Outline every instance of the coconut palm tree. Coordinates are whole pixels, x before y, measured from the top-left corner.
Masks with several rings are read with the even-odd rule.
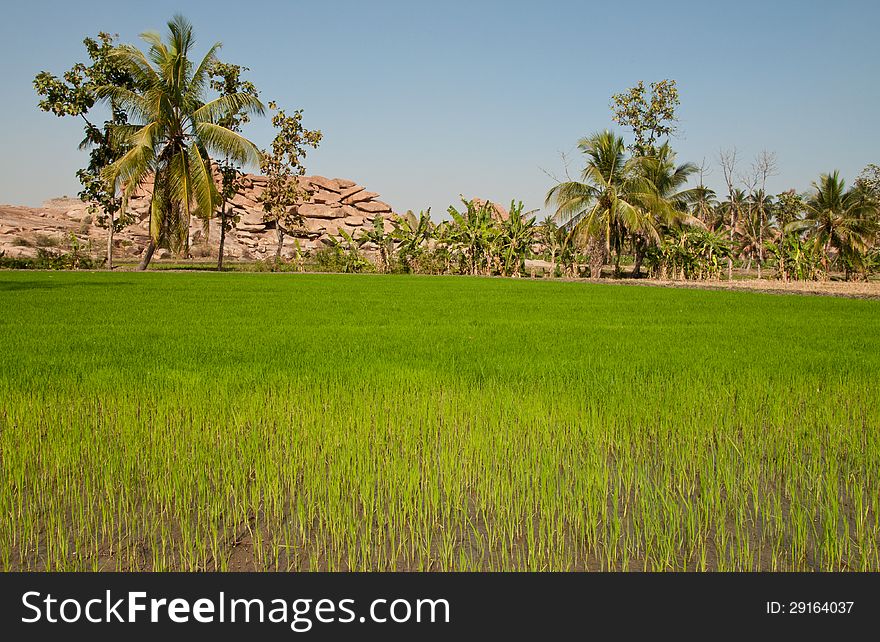
[[[548,191],[546,205],[556,205],[556,217],[562,226],[577,229],[579,239],[590,241],[591,277],[598,277],[606,255],[615,253],[615,274],[619,274],[620,255],[628,235],[639,233],[655,241],[661,239],[657,224],[657,215],[672,209],[645,174],[646,159],[641,157],[627,157],[625,144],[622,138],[607,130],[579,140],[578,147],[587,159],[580,181],[561,182]]]
[[[823,174],[813,185],[814,193],[806,200],[804,218],[790,223],[786,227],[786,232],[804,232],[807,242],[822,253],[822,264],[827,278],[832,252],[844,261],[848,280],[850,266],[860,267],[862,253],[868,249],[871,240],[877,229],[876,210],[860,189],[847,189],[837,170],[829,174]]]
[[[130,147],[130,151],[107,168],[105,177],[114,189],[122,189],[123,204],[140,187],[149,180],[153,181],[150,221],[150,240],[139,269],[146,268],[156,248],[162,245],[179,252],[188,249],[190,216],[210,217],[215,207],[221,200],[210,170],[209,154],[213,153],[241,164],[258,164],[260,157],[257,147],[241,135],[217,123],[234,113],[263,113],[263,106],[257,98],[246,93],[234,92],[205,103],[204,95],[220,44],[214,44],[197,65],[190,59],[194,42],[192,26],[178,14],[168,24],[167,43],[158,33],[146,32],[140,36],[150,46],[146,54],[132,45],[122,45],[115,50],[114,57],[134,79],[136,90],[110,85],[100,88],[99,96],[125,109],[130,124],[116,128],[115,134]]]
[[[684,188],[691,176],[699,171],[698,167],[692,163],[675,164],[676,154],[666,141],[657,150],[655,156],[642,159],[640,166],[641,172],[656,192],[653,204],[649,206],[649,213],[654,219],[653,224],[656,229],[665,232],[674,227],[685,225],[697,227],[705,227],[700,219],[690,214],[690,208],[706,195],[699,187]],[[651,239],[637,230],[632,237],[634,260],[632,275],[636,278],[640,276],[642,262]]]

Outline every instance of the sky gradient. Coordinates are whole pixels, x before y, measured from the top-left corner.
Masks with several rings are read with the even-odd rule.
[[[744,172],[760,150],[777,152],[779,171],[767,187],[774,192],[792,188],[805,191],[820,173],[838,169],[849,182],[868,162],[880,163],[880,38],[880,2],[678,2],[404,2],[151,2],[23,2],[6,5],[0,31],[0,72],[5,83],[0,109],[3,151],[0,172],[0,203],[35,205],[52,196],[77,194],[75,171],[87,161],[76,145],[82,137],[81,122],[40,112],[32,85],[33,75],[44,69],[59,74],[86,57],[81,40],[102,30],[120,34],[122,41],[141,44],[137,35],[144,30],[162,30],[172,13],[181,12],[194,24],[200,55],[214,41],[222,41],[221,59],[246,66],[264,101],[273,99],[288,110],[304,108],[304,126],[323,130],[324,142],[307,160],[308,173],[356,180],[401,211],[431,207],[436,219],[462,194],[500,201],[523,200],[527,209],[541,208],[554,176],[564,176],[563,152],[575,177],[582,165],[575,148],[578,137],[612,126],[609,97],[642,80],[676,79],[681,97],[679,132],[672,142],[681,160],[711,163],[707,184],[721,189],[718,150],[737,146]],[[258,119],[245,133],[263,148],[272,137],[269,119]]]

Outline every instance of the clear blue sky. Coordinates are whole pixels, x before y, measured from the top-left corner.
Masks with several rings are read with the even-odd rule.
[[[432,206],[436,218],[462,193],[508,203],[514,197],[537,209],[552,181],[543,171],[562,174],[561,151],[571,156],[573,172],[580,166],[574,147],[580,136],[611,126],[609,96],[642,80],[677,79],[681,95],[680,134],[673,141],[681,160],[714,161],[720,149],[736,145],[746,166],[761,149],[777,152],[780,171],[769,189],[805,188],[822,172],[838,168],[849,181],[869,162],[880,162],[880,36],[880,3],[872,1],[577,2],[402,1],[398,2],[222,2],[45,2],[6,2],[0,32],[2,162],[0,202],[36,205],[45,198],[79,191],[74,174],[86,157],[75,148],[81,136],[81,124],[38,111],[31,81],[40,69],[59,73],[84,56],[81,39],[100,30],[119,33],[124,42],[137,42],[141,30],[163,30],[168,17],[179,10],[194,23],[201,53],[210,42],[223,41],[222,59],[247,66],[264,99],[274,99],[289,109],[304,108],[306,127],[323,129],[325,141],[308,159],[309,173],[354,179],[381,195],[399,211]],[[264,118],[246,132],[260,147],[268,144],[272,130]],[[707,183],[720,188],[721,174],[715,163]]]

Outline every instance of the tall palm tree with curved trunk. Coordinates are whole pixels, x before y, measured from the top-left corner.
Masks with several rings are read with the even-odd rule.
[[[857,189],[847,189],[837,170],[829,174],[822,174],[819,180],[813,183],[814,192],[806,201],[804,218],[790,223],[785,228],[785,232],[804,232],[808,242],[823,253],[823,268],[827,279],[832,251],[836,252],[838,256],[848,260],[851,265],[860,265],[862,254],[868,247],[877,229],[877,213],[871,202],[865,198],[863,192]],[[847,279],[850,274],[847,267]]]
[[[152,178],[153,188],[150,215],[150,240],[138,269],[146,269],[157,246],[166,246],[178,252],[188,247],[190,216],[210,217],[221,199],[212,176],[209,154],[213,153],[242,164],[259,164],[260,153],[256,146],[241,135],[217,123],[232,113],[263,113],[263,106],[254,96],[244,93],[227,94],[206,103],[204,96],[220,43],[215,43],[197,65],[190,58],[195,41],[191,25],[179,14],[168,23],[167,43],[157,32],[146,32],[140,36],[150,47],[146,53],[131,45],[122,45],[115,50],[114,56],[135,81],[135,90],[106,85],[98,90],[101,97],[123,107],[128,115],[130,124],[116,128],[115,134],[131,148],[124,156],[107,168],[105,177],[115,189],[121,189],[124,205],[133,193]]]
[[[546,205],[556,205],[556,217],[562,226],[575,229],[580,241],[586,240],[591,257],[591,277],[599,277],[605,257],[613,253],[615,257],[615,274],[619,274],[620,256],[628,235],[638,233],[657,242],[660,237],[657,221],[673,215],[671,204],[662,197],[646,174],[646,159],[641,157],[627,157],[625,144],[622,138],[607,130],[581,139],[578,146],[587,159],[580,181],[562,182],[551,188],[546,197]]]

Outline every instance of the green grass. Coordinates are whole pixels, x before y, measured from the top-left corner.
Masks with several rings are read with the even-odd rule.
[[[880,301],[479,278],[264,274],[1,273],[0,284],[0,569],[67,569],[642,570],[880,570]]]

